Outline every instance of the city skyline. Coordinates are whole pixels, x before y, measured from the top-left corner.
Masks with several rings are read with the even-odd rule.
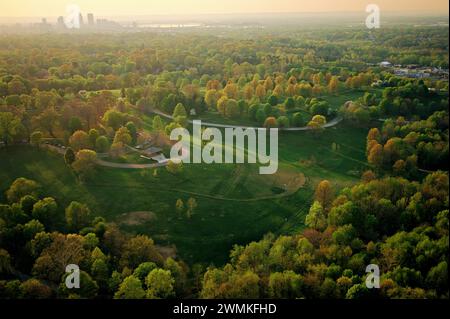
[[[1,2],[0,7],[0,17],[4,18],[39,17],[57,17],[66,14],[66,5],[73,4],[78,5],[83,13],[94,12],[102,16],[133,16],[156,15],[198,15],[211,13],[218,14],[238,14],[261,13],[283,13],[287,12],[296,13],[355,12],[364,11],[366,6],[375,1],[347,0],[341,0],[337,1],[325,0],[314,2],[303,0],[248,0],[244,1],[232,0],[225,2],[214,2],[203,0],[151,0],[144,3],[138,0],[121,1],[109,0],[98,0],[94,2],[86,0],[71,1],[63,0],[58,1],[42,0],[38,2],[27,0],[17,0],[13,2]],[[401,0],[394,2],[387,0],[379,0],[375,3],[386,12],[434,12],[438,13],[448,12],[448,4],[446,0],[413,1]]]

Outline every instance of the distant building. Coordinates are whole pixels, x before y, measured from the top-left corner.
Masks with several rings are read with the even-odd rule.
[[[380,67],[391,67],[392,65],[391,63],[387,61],[384,61],[380,63]]]
[[[47,19],[46,18],[42,18],[41,22],[43,25],[47,25]]]
[[[63,16],[59,16],[57,20],[57,25],[59,28],[63,28],[65,27],[64,18]]]
[[[79,13],[79,24],[81,28],[84,24],[83,17],[81,13]]]
[[[95,22],[94,15],[92,13],[88,13],[87,17],[88,21],[88,25],[90,26],[94,26]]]

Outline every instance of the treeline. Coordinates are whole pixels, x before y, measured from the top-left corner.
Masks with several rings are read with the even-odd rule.
[[[151,238],[141,235],[132,237],[123,233],[113,224],[107,223],[103,218],[95,217],[87,206],[74,201],[66,208],[59,207],[53,198],[40,196],[41,192],[38,183],[22,178],[16,180],[6,192],[7,204],[0,205],[0,297],[5,298],[165,298],[180,297],[223,298],[448,298],[448,254],[449,250],[448,215],[448,174],[441,172],[430,174],[420,183],[397,177],[377,179],[373,172],[368,171],[363,176],[361,183],[343,190],[336,196],[330,182],[322,181],[317,187],[314,201],[305,219],[306,229],[297,234],[277,237],[270,234],[260,241],[243,246],[235,246],[231,252],[229,263],[220,268],[195,265],[190,268],[180,260],[162,256]],[[81,289],[68,290],[65,285],[65,267],[70,264],[79,265],[81,270]],[[366,286],[366,267],[370,264],[378,265],[381,271],[380,288],[369,290]]]
[[[78,202],[71,202],[68,207],[62,207],[51,197],[42,197],[43,191],[36,182],[19,177],[6,192],[8,203],[0,205],[0,298],[12,299],[55,298],[148,298],[152,299],[189,296],[193,293],[187,277],[189,269],[182,261],[169,257],[163,257],[151,238],[143,235],[131,236],[121,232],[117,226],[106,222],[103,218],[94,216],[88,206]],[[66,267],[71,264],[79,265],[80,271],[80,289],[69,290],[65,285]]]
[[[367,154],[368,162],[374,166],[377,170],[386,170],[402,176],[417,177],[417,170],[435,170],[439,169],[448,171],[449,149],[449,119],[447,111],[441,111],[433,114],[425,120],[411,121],[407,121],[404,117],[400,117],[395,120],[390,119],[385,121],[381,130],[377,128],[372,128],[369,132],[367,138]]]
[[[448,298],[448,256],[449,248],[448,225],[448,175],[441,172],[431,174],[421,183],[391,177],[377,180],[373,173],[367,172],[362,183],[345,189],[336,198],[328,181],[321,182],[316,190],[315,201],[305,219],[307,229],[298,234],[278,237],[269,234],[259,242],[253,242],[245,246],[235,246],[230,255],[230,262],[221,268],[210,267],[205,274],[200,296],[204,298],[346,298],[353,299],[376,298]],[[370,263],[380,267],[380,289],[368,289],[366,285],[366,267]]]

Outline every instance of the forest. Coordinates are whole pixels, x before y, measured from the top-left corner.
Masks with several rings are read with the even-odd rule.
[[[305,299],[448,299],[449,222],[448,211],[449,199],[448,26],[388,26],[379,31],[356,27],[276,27],[242,30],[218,28],[169,32],[0,34],[0,299],[166,299],[170,298],[241,299],[250,298]],[[279,129],[279,170],[271,176],[258,175],[258,166],[250,164],[184,164],[167,159],[173,142],[168,139],[173,128],[192,128],[192,120],[221,125]],[[366,287],[366,267],[371,263],[380,266],[380,289]],[[68,289],[66,266],[73,264],[80,266],[80,289]],[[406,68],[409,77],[396,72]]]

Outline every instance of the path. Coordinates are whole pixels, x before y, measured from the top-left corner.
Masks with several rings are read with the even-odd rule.
[[[241,126],[221,124],[206,122],[201,121],[203,126],[204,126],[220,128],[238,128],[245,129],[252,128],[259,129],[254,127]],[[335,126],[340,123],[343,119],[342,117],[337,117],[335,118],[329,122],[323,125],[322,128],[329,128]],[[279,128],[280,131],[308,131],[313,129],[305,125],[305,127],[283,128]],[[158,115],[171,120],[175,119],[170,115],[165,113],[158,110],[152,109],[151,112]],[[194,120],[188,120],[188,123],[192,124]]]
[[[132,169],[149,169],[154,168],[163,167],[167,165],[167,163],[163,163],[141,164],[137,164],[119,163],[111,162],[103,160],[98,158],[96,161],[96,164],[101,166],[113,168]],[[66,149],[54,145],[48,144],[42,144],[43,147],[62,155],[64,155],[66,150]]]
[[[162,163],[142,164],[138,164],[118,163],[106,161],[99,159],[97,159],[96,163],[101,166],[114,168],[131,169],[148,169],[162,167],[167,166],[167,163]]]

